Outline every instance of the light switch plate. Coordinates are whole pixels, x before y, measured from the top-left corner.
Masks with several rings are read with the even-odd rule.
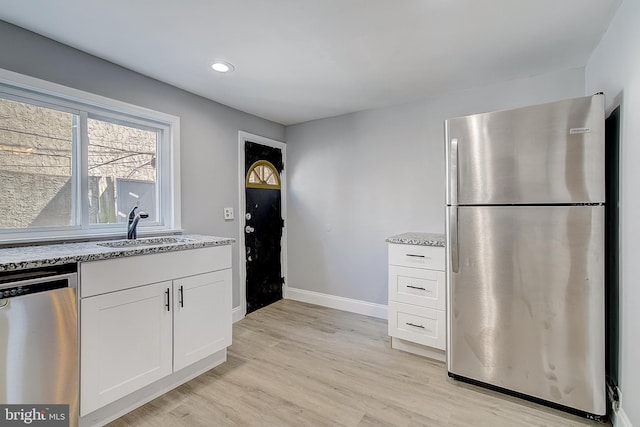
[[[227,207],[223,209],[224,215],[224,219],[227,220],[233,220],[234,218],[234,212],[232,207]]]

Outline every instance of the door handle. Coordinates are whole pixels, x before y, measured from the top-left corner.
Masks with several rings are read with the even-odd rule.
[[[165,306],[167,309],[167,311],[170,311],[170,290],[168,287],[165,292],[166,297],[166,301]]]
[[[453,273],[458,273],[459,267],[458,239],[458,206],[450,206],[449,230],[449,234],[450,238],[449,241],[450,245],[451,263],[451,269]]]
[[[457,273],[459,269],[458,236],[458,152],[458,139],[453,137],[450,141],[449,185],[450,185],[450,219],[449,228],[451,263],[451,269],[453,273]]]
[[[180,307],[184,307],[184,291],[183,286],[180,286],[179,289],[179,301]]]
[[[452,138],[450,142],[450,204],[453,205],[458,205],[458,138]]]

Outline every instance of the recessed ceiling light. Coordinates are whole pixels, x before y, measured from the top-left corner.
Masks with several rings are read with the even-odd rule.
[[[214,70],[221,73],[225,73],[233,71],[234,69],[233,65],[227,62],[221,61],[215,61],[212,65],[213,70]]]

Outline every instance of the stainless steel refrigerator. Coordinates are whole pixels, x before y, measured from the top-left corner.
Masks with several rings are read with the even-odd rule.
[[[447,260],[447,366],[451,377],[491,388],[596,419],[606,415],[605,384],[604,218],[605,188],[604,95],[599,95],[510,110],[449,119],[445,123],[447,167],[446,214]]]

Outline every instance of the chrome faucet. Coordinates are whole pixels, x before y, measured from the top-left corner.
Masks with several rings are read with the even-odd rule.
[[[128,228],[127,239],[137,239],[137,227],[138,223],[141,218],[148,218],[149,215],[145,212],[139,211],[141,212],[135,213],[139,206],[135,206],[130,212],[128,216]]]

